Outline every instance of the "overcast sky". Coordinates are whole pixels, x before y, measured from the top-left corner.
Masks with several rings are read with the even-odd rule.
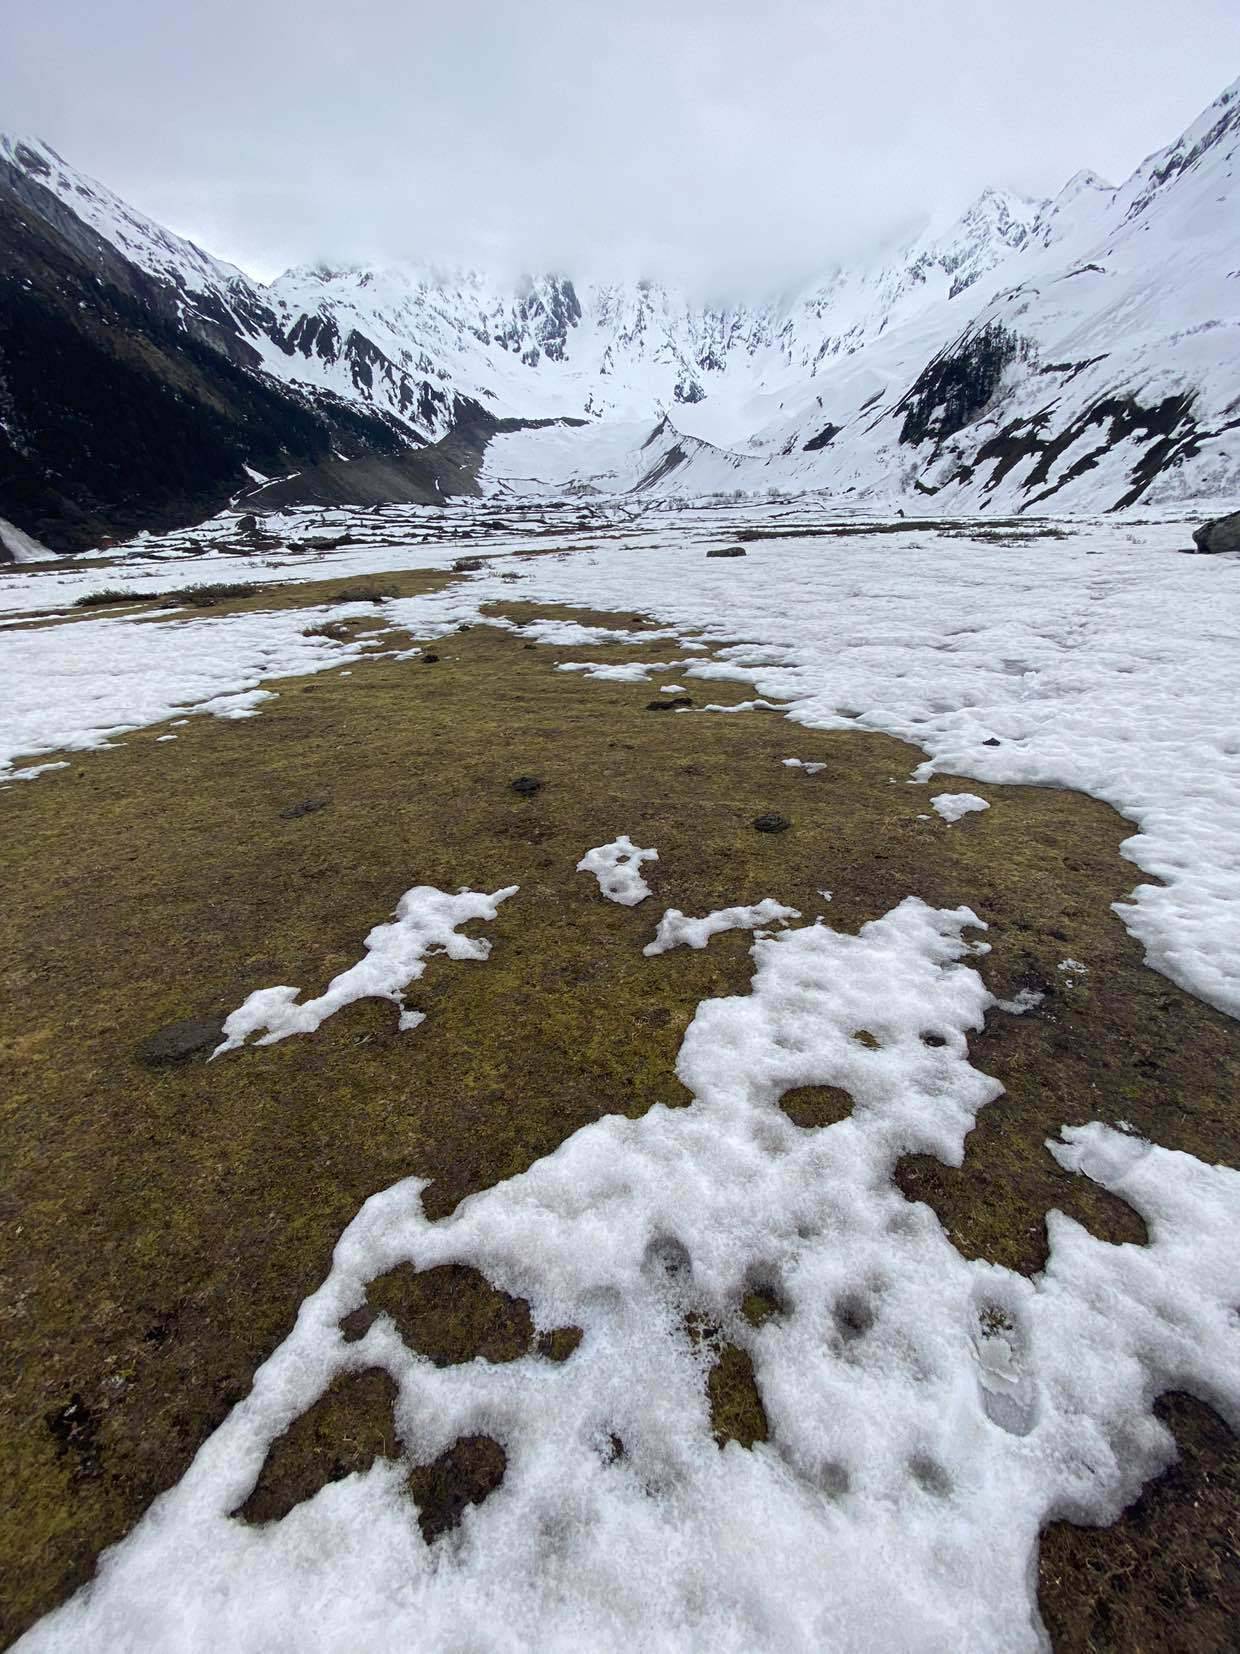
[[[1240,72],[1240,4],[1233,0],[782,0],[236,0],[0,0],[0,128],[46,137],[65,157],[158,219],[264,278],[295,262],[400,259],[674,276],[712,287],[778,283],[871,248],[928,215],[963,206],[988,182],[1043,196],[1085,165],[1118,182],[1148,153],[1170,141]]]

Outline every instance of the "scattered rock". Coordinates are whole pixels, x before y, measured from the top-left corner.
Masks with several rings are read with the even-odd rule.
[[[778,833],[789,829],[792,824],[788,819],[777,813],[772,812],[760,816],[752,821],[752,825],[755,830],[762,833]]]
[[[680,708],[691,707],[695,704],[689,695],[678,695],[659,698],[647,703],[646,710],[651,711],[665,711]]]
[[[328,806],[331,801],[327,798],[311,798],[283,809],[279,813],[281,819],[294,820],[319,811]]]
[[[437,663],[440,658],[438,654],[431,652],[422,655],[420,658],[421,664],[430,664]]]
[[[147,1067],[160,1067],[185,1061],[209,1048],[213,1048],[223,1040],[223,1017],[216,1016],[185,1019],[169,1024],[152,1034],[139,1049],[139,1058]]]
[[[1208,521],[1193,532],[1193,540],[1199,553],[1216,554],[1240,552],[1240,511]]]
[[[465,557],[455,560],[452,566],[452,571],[457,573],[478,572],[483,570],[485,565],[482,559],[475,557]]]
[[[747,555],[745,548],[739,545],[724,547],[710,548],[706,553],[707,558],[726,558],[743,557]]]
[[[539,779],[528,776],[520,776],[510,783],[511,790],[522,796],[531,797],[542,788],[543,782]]]

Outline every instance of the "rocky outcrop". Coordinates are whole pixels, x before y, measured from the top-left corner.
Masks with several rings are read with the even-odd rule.
[[[1019,353],[1019,340],[1001,325],[991,324],[966,334],[928,364],[894,411],[905,415],[898,440],[904,444],[917,445],[928,438],[940,442],[960,431],[977,419],[998,391],[1006,367]]]
[[[1240,511],[1210,520],[1194,531],[1193,538],[1198,552],[1213,554],[1240,552]]]

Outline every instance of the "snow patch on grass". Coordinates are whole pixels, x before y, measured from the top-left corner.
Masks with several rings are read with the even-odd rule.
[[[645,946],[642,953],[649,958],[683,945],[699,950],[705,948],[712,936],[734,929],[754,930],[778,923],[784,924],[801,917],[800,911],[768,898],[754,905],[728,907],[698,918],[688,917],[675,908],[667,910],[660,921],[653,941]]]
[[[964,792],[951,794],[946,793],[935,795],[931,800],[932,807],[947,823],[954,823],[967,814],[990,809],[989,802],[974,794]]]
[[[441,953],[457,960],[486,960],[492,948],[489,940],[458,935],[457,927],[472,919],[494,920],[499,904],[517,892],[517,886],[509,886],[490,895],[463,889],[454,896],[430,886],[414,886],[401,897],[392,922],[374,927],[365,939],[363,959],[335,977],[322,995],[299,1004],[300,989],[285,985],[256,990],[224,1022],[225,1039],[212,1054],[212,1059],[245,1043],[250,1036],[264,1030],[255,1043],[266,1046],[296,1034],[310,1033],[342,1007],[367,997],[387,998],[401,1008],[400,1028],[411,1029],[425,1019],[423,1013],[404,1010],[403,991],[424,973],[426,957]]]
[[[659,859],[656,848],[642,849],[635,846],[627,835],[621,835],[609,844],[590,849],[577,865],[577,871],[595,874],[603,896],[623,906],[635,906],[652,894],[640,871],[642,863]]]

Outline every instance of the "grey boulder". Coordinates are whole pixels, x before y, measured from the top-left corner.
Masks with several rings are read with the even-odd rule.
[[[1211,554],[1240,552],[1240,511],[1208,521],[1192,533],[1198,552]]]

